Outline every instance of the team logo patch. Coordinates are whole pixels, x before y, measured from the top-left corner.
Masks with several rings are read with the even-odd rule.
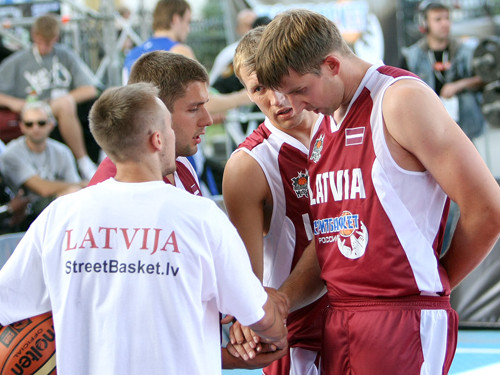
[[[297,198],[305,197],[308,198],[308,181],[309,179],[307,171],[305,173],[303,172],[298,172],[298,176],[291,179],[294,192],[296,193]]]
[[[316,140],[314,144],[310,159],[316,163],[318,162],[321,156],[321,152],[323,148],[324,144],[324,134],[321,134]]]
[[[327,244],[328,243],[336,243],[341,254],[350,259],[357,259],[361,257],[365,254],[368,241],[368,230],[363,222],[359,220],[359,215],[344,210],[339,217],[315,220],[313,224],[314,233],[317,237],[319,243]]]
[[[345,129],[345,146],[361,145],[363,142],[364,137],[365,127],[359,127],[357,128],[353,128]]]

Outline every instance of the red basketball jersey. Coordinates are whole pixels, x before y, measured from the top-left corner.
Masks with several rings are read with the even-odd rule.
[[[400,79],[419,79],[405,71],[387,66],[371,66],[351,101],[345,116],[338,124],[330,117],[325,117],[321,123],[315,127],[309,155],[310,194],[311,212],[319,262],[331,297],[361,296],[368,297],[393,297],[424,294],[448,295],[450,291],[447,275],[439,262],[439,258],[448,208],[447,197],[433,177],[427,172],[408,171],[398,166],[392,157],[385,141],[382,111],[382,101],[386,88]]]

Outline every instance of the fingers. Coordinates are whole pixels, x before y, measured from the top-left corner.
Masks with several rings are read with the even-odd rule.
[[[246,361],[250,359],[256,358],[256,354],[255,350],[248,345],[248,343],[240,344],[234,344],[228,343],[226,347],[230,354],[237,358],[241,358]]]
[[[226,315],[225,317],[221,319],[221,324],[228,324],[236,320],[235,319],[232,315]]]
[[[233,345],[238,344],[242,344],[246,342],[253,350],[260,339],[250,328],[242,325],[236,320],[230,328],[229,332],[229,336],[230,340]]]

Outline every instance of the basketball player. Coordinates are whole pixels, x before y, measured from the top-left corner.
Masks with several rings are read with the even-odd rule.
[[[311,129],[318,117],[316,113],[304,111],[296,113],[282,94],[265,88],[258,81],[255,71],[255,55],[264,27],[259,27],[249,31],[238,44],[234,59],[235,73],[244,85],[250,98],[266,116],[265,120],[239,147],[232,155],[226,164],[223,181],[223,197],[228,214],[243,240],[249,253],[254,272],[265,286],[278,289],[293,269],[305,248],[313,238],[309,214],[307,159]],[[263,369],[264,374],[288,374],[292,373],[317,375],[318,354],[321,342],[321,312],[327,304],[324,298],[290,314],[287,323],[290,353]],[[266,365],[266,356],[273,360],[278,353],[259,355],[247,363]],[[228,349],[235,347],[240,338],[229,345]]]
[[[313,130],[309,158],[309,197],[318,259],[330,302],[325,321],[321,369],[323,374],[408,374],[413,373],[442,374],[448,372],[456,348],[458,315],[449,305],[449,292],[485,258],[499,237],[500,227],[500,188],[471,142],[449,115],[436,94],[414,75],[393,67],[369,64],[352,53],[331,21],[316,13],[304,10],[290,10],[279,15],[266,27],[256,55],[256,70],[259,81],[263,86],[277,89],[287,97],[294,111],[309,110],[327,115]],[[457,203],[461,213],[450,247],[441,259],[441,245],[450,197]]]
[[[154,83],[160,90],[160,97],[172,114],[172,127],[176,136],[175,150],[176,154],[176,171],[168,176],[165,176],[165,181],[196,195],[201,195],[197,174],[186,157],[194,155],[201,140],[200,136],[204,133],[206,127],[212,125],[212,119],[205,106],[208,100],[208,75],[204,67],[196,61],[176,53],[164,51],[154,51],[141,56],[133,66],[129,79],[129,83],[146,82]],[[95,184],[115,175],[116,168],[110,159],[106,158],[100,165],[89,185]]]
[[[251,326],[255,331],[280,348],[286,346],[286,330],[280,313],[288,308],[278,299],[269,298],[252,271],[243,243],[225,215],[212,201],[185,192],[161,181],[175,169],[174,135],[169,112],[158,96],[158,89],[146,82],[105,90],[92,107],[89,117],[91,131],[97,142],[118,167],[116,177],[56,200],[38,217],[0,272],[0,324],[7,324],[52,310],[57,346],[57,373],[62,374],[220,374],[219,311],[234,315]]]

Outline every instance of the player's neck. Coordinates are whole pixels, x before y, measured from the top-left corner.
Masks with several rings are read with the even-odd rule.
[[[155,30],[153,34],[153,37],[158,38],[168,38],[172,40],[177,41],[175,34],[173,31],[174,30],[159,29],[161,30]]]
[[[155,181],[162,181],[161,170],[147,165],[147,163],[143,162],[127,161],[122,162],[115,162],[117,168],[117,172],[114,179],[120,182],[135,183]]]
[[[175,185],[175,181],[174,174],[172,173],[165,176],[165,177],[174,187]]]

